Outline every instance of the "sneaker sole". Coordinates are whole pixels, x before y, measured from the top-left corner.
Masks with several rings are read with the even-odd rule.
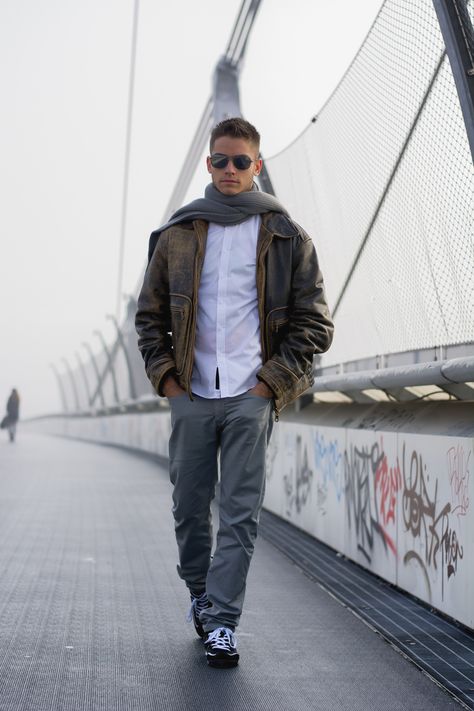
[[[218,658],[210,657],[206,655],[208,665],[215,668],[229,668],[237,666],[239,662],[239,655],[234,656],[236,657],[224,658]]]

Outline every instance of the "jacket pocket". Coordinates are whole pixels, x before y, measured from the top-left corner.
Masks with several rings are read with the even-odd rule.
[[[184,369],[189,348],[192,304],[190,297],[173,293],[170,296],[170,314],[173,355],[176,366],[177,376],[181,375]]]
[[[273,355],[278,352],[279,346],[288,331],[289,321],[289,310],[288,306],[273,308],[266,316],[265,341],[267,352],[267,358],[269,358]]]

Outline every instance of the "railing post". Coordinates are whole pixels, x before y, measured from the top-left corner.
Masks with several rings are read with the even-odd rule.
[[[115,400],[118,404],[120,402],[115,371],[112,356],[103,335],[99,330],[95,330],[93,333],[98,337],[101,342],[103,348],[107,359],[108,369],[110,370],[112,379],[114,395]],[[102,380],[105,376],[105,372],[102,376]]]
[[[87,342],[83,342],[82,345],[86,349],[88,353],[97,378],[97,387],[96,391],[90,401],[90,406],[92,406],[94,401],[97,394],[99,394],[102,406],[106,407],[105,401],[102,389],[100,372],[99,371],[95,357],[91,347]]]
[[[71,383],[76,407],[76,411],[79,412],[81,408],[80,407],[78,392],[76,384],[72,370],[66,358],[64,357],[61,359],[64,364],[68,373]]]
[[[91,395],[89,385],[86,372],[83,361],[80,356],[79,352],[76,351],[75,355],[83,378],[86,394],[87,402],[90,407]]]
[[[109,314],[105,317],[110,320],[114,323],[117,333],[117,339],[121,346],[124,353],[125,358],[127,367],[129,379],[129,385],[130,397],[133,401],[137,397],[133,373],[129,356],[123,337],[119,324],[116,319],[114,315]]]

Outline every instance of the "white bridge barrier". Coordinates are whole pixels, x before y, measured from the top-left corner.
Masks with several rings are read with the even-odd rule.
[[[474,486],[471,474],[474,461],[474,438],[470,437],[419,434],[285,423],[274,431],[269,450],[270,463],[265,502],[266,508],[283,517],[369,570],[468,626],[474,628],[474,571],[471,563],[474,552]]]
[[[469,627],[474,629],[474,485],[473,481],[474,445],[472,404],[433,404],[423,404],[423,413],[413,404],[395,408],[388,406],[359,406],[354,417],[354,406],[311,406],[298,413],[289,412],[274,428],[268,452],[268,468],[265,507],[381,577]],[[40,431],[136,449],[167,458],[170,422],[168,409],[161,408],[152,412],[36,420],[25,426]]]

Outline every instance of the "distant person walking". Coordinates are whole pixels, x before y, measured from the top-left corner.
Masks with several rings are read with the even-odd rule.
[[[2,429],[7,429],[9,434],[9,438],[11,442],[15,442],[16,432],[16,428],[19,417],[19,407],[20,399],[17,390],[13,389],[7,401],[6,410],[6,415],[3,419],[1,425]]]

